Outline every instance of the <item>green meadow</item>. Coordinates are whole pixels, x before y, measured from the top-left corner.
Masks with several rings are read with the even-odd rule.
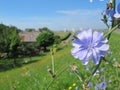
[[[91,87],[85,87],[84,84],[85,82],[89,81],[89,79],[95,66],[91,63],[93,62],[89,62],[89,65],[90,69],[88,70],[86,70],[86,66],[82,65],[80,60],[74,59],[74,58],[71,54],[71,49],[73,48],[70,40],[67,44],[60,44],[58,47],[62,48],[61,49],[56,51],[53,56],[54,56],[54,63],[55,75],[56,75],[53,79],[50,73],[48,72],[48,68],[52,69],[52,60],[51,62],[52,57],[50,52],[45,53],[43,56],[37,56],[31,57],[31,60],[34,62],[28,63],[27,63],[19,67],[4,71],[0,72],[0,90],[84,90],[82,89],[89,90],[94,90],[94,86],[99,83],[104,81],[105,82],[107,83],[107,90],[120,90],[120,46],[120,34],[114,33],[113,33],[108,43],[110,44],[110,48],[108,52],[112,52],[112,54],[107,53],[109,54],[106,57],[107,61],[103,61],[98,69],[99,70],[104,69],[104,71],[99,72],[94,75],[90,81],[92,83]],[[75,73],[70,67],[74,65],[78,67],[78,74]],[[24,58],[20,58],[23,60],[29,62],[30,58],[28,57]]]

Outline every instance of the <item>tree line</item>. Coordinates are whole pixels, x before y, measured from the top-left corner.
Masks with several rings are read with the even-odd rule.
[[[22,42],[22,38],[19,36],[19,32],[23,31],[14,26],[9,26],[2,24],[0,24],[0,60],[3,60],[7,58],[7,59],[9,58],[13,60],[13,66],[15,67],[17,64],[17,58],[25,56],[25,57],[28,56],[39,55],[41,51],[43,52],[47,51],[47,47],[52,46],[54,44],[59,44],[61,41],[60,36],[54,34],[54,32],[53,32],[49,29],[47,27],[41,28],[39,29],[40,33],[37,37],[35,42],[30,43],[26,43]],[[31,31],[33,30],[28,30],[27,28],[27,31]]]

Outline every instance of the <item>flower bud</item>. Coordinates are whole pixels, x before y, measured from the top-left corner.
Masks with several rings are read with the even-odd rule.
[[[49,67],[47,70],[51,75],[53,78],[56,76]]]
[[[78,67],[76,66],[71,66],[71,68],[74,72],[78,73]]]
[[[113,3],[114,0],[110,0],[110,3]]]

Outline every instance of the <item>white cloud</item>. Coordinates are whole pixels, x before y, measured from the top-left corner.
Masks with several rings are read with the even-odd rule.
[[[91,4],[93,1],[94,0],[90,0]]]
[[[93,10],[87,9],[78,9],[76,10],[59,10],[55,12],[61,15],[58,15],[60,16],[46,17],[37,16],[19,17],[20,18],[16,17],[12,17],[8,18],[4,17],[0,17],[0,21],[1,21],[6,24],[10,25],[11,24],[16,26],[21,29],[30,28],[37,28],[35,29],[46,26],[47,27],[51,29],[52,30],[64,30],[62,29],[66,28],[71,30],[72,28],[79,29],[82,27],[83,28],[105,28],[102,26],[105,26],[100,20],[102,16],[101,15],[101,11],[103,10],[99,9],[94,10],[92,9]],[[64,14],[62,15],[60,14]]]
[[[67,15],[82,15],[80,16],[88,15],[92,15],[96,14],[101,13],[102,10],[100,9],[93,10],[87,9],[79,9],[75,10],[57,10],[56,13]]]
[[[80,10],[59,10],[55,12],[68,15],[75,15],[80,13]]]
[[[91,4],[93,1],[94,0],[90,0]],[[103,0],[98,0],[101,1],[105,1]]]
[[[105,1],[103,0],[98,0],[101,1]]]

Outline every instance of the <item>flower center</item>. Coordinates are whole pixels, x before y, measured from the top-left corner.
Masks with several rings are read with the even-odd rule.
[[[95,45],[91,44],[89,45],[88,45],[87,49],[90,50],[92,50],[94,46]]]

